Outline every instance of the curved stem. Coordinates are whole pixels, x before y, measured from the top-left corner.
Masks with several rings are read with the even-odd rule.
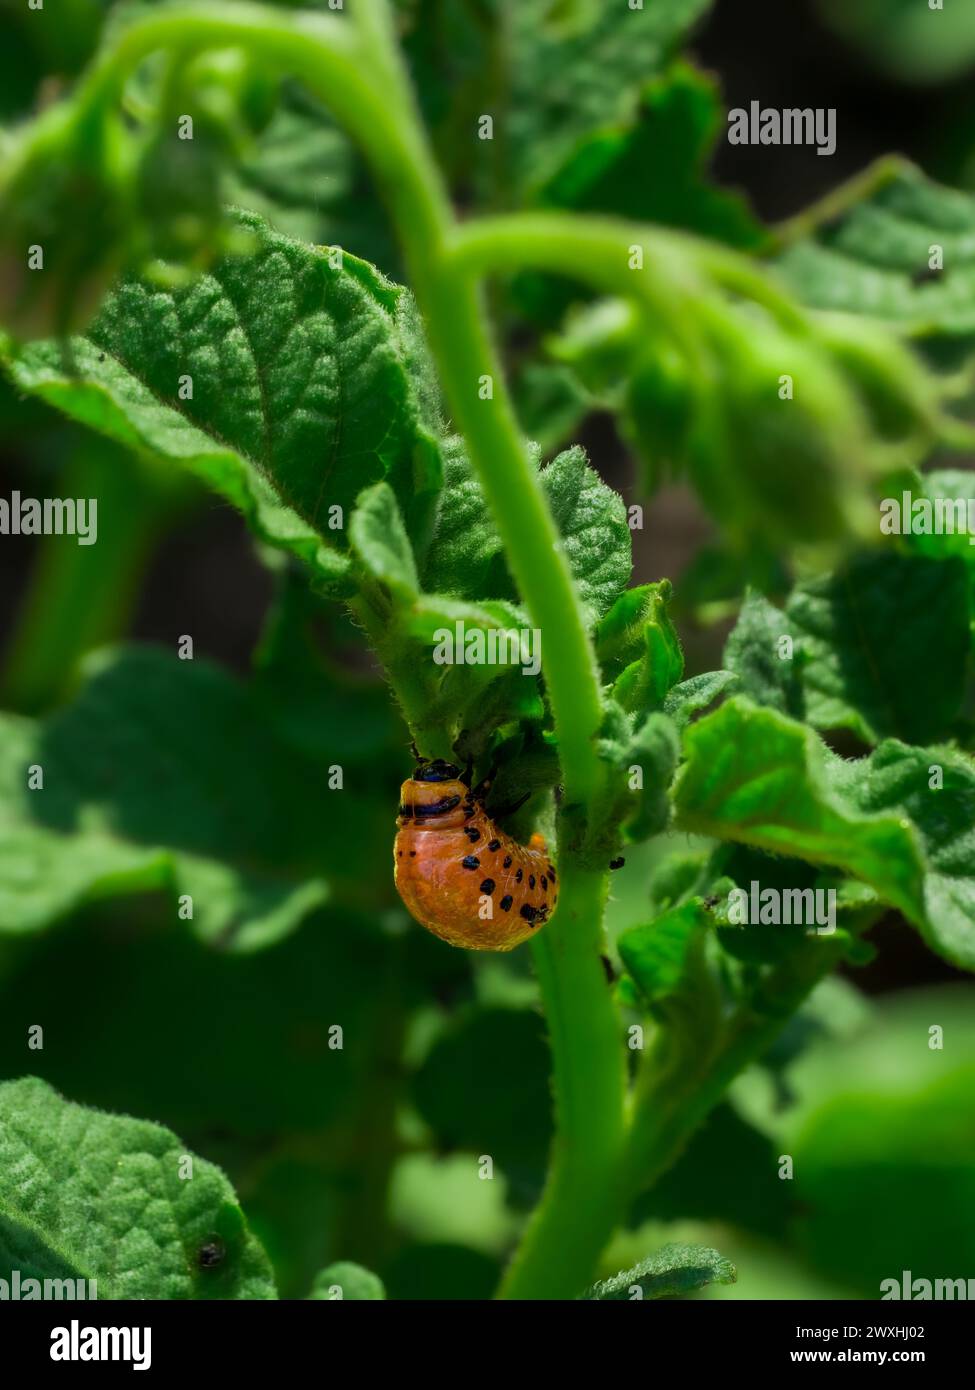
[[[686,321],[688,301],[703,292],[700,270],[717,283],[762,305],[784,326],[800,334],[808,330],[809,318],[765,271],[737,252],[685,233],[677,234],[616,218],[574,214],[570,222],[561,213],[531,212],[476,219],[458,230],[450,249],[455,262],[473,273],[511,272],[530,267],[561,273],[608,293],[635,300],[662,318],[686,348],[694,351]],[[643,265],[633,265],[633,248],[643,251]]]
[[[293,16],[241,3],[212,12],[166,11],[137,22],[119,37],[81,92],[92,111],[119,94],[126,72],[155,48],[242,45],[306,83],[350,132],[366,156],[396,225],[450,408],[465,439],[524,603],[542,635],[543,670],[559,743],[566,801],[584,806],[598,786],[600,771],[595,742],[603,716],[594,657],[562,543],[520,435],[474,273],[448,254],[457,232],[445,190],[431,155],[383,0],[356,0],[356,23],[319,16]],[[559,859],[562,882],[559,914],[536,949],[541,990],[552,1039],[557,1131],[551,1177],[524,1248],[514,1261],[505,1292],[525,1297],[579,1292],[590,1279],[593,1263],[612,1230],[616,1212],[614,1193],[623,1143],[624,1081],[619,1022],[600,960],[606,876],[574,866],[569,852]]]
[[[566,802],[586,804],[595,789],[599,769],[594,742],[603,718],[595,661],[561,540],[537,476],[522,442],[498,360],[485,327],[481,295],[465,277],[426,265],[425,247],[415,247],[410,260],[413,280],[443,384],[456,423],[468,444],[469,452],[502,539],[511,571],[534,624],[540,631],[543,670],[558,737]],[[484,391],[491,391],[492,399],[481,399]]]
[[[525,212],[478,218],[458,228],[450,246],[451,261],[471,273],[482,276],[497,272],[515,272],[529,267],[560,273],[610,293],[645,300],[669,312],[673,304],[673,282],[688,279],[686,253],[677,255],[677,244],[671,234],[614,218],[576,215],[568,222],[563,213]],[[635,247],[643,253],[643,265],[632,260]]]

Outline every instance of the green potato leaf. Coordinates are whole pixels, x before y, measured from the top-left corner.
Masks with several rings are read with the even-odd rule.
[[[803,716],[802,692],[797,669],[803,654],[796,655],[792,644],[781,639],[794,639],[792,628],[785,614],[760,594],[749,589],[742,605],[737,622],[726,642],[723,659],[725,664],[738,678],[741,684],[741,693],[758,703],[797,717]]]
[[[708,1247],[672,1244],[664,1247],[632,1268],[594,1285],[581,1296],[587,1301],[627,1301],[681,1296],[712,1283],[728,1284],[736,1281],[737,1274],[733,1264]]]
[[[675,787],[676,821],[685,829],[845,871],[874,889],[882,901],[898,908],[921,931],[931,948],[961,968],[975,969],[975,770],[969,757],[946,748],[916,749],[891,740],[880,745],[869,758],[847,761],[831,753],[809,728],[737,696],[693,726],[685,734],[686,760]]]
[[[922,556],[879,551],[854,558],[843,570],[806,581],[793,590],[780,623],[793,634],[801,659],[800,670],[805,718],[821,730],[848,728],[871,745],[888,736],[919,744],[949,736],[961,712],[969,679],[971,645],[969,583],[964,563],[957,558],[939,562]]]
[[[739,684],[739,676],[732,670],[719,670],[700,674],[680,682],[670,689],[664,700],[663,710],[673,721],[679,730],[683,730],[694,718],[730,690],[735,690]]]
[[[348,569],[344,535],[355,500],[365,486],[385,479],[395,489],[412,537],[424,539],[443,477],[436,420],[412,301],[405,291],[350,254],[333,261],[326,250],[305,246],[271,230],[257,215],[241,212],[234,223],[252,254],[228,256],[184,287],[165,290],[141,280],[125,282],[111,295],[85,337],[72,339],[67,348],[52,340],[4,347],[5,364],[15,384],[99,432],[193,472],[243,511],[259,538],[301,556],[328,584],[342,584]]]
[[[800,237],[788,246],[777,263],[778,270],[797,297],[810,306],[887,321],[917,340],[943,339],[963,345],[975,335],[975,198],[970,194],[939,185],[903,161],[888,160],[876,168],[874,181],[848,206],[812,213],[795,224]],[[932,248],[943,250],[943,270],[931,268]],[[936,25],[945,18],[922,7],[919,12]]]
[[[229,1183],[217,1167],[187,1154],[179,1138],[160,1126],[130,1117],[107,1114],[69,1103],[38,1078],[0,1083],[0,1268],[7,1279],[18,1268],[22,1278],[71,1277],[95,1281],[100,1299],[268,1299],[276,1297],[269,1260],[248,1226]]]
[[[725,137],[723,111],[715,81],[680,61],[642,87],[636,109],[622,121],[600,125],[574,149],[541,192],[544,202],[583,211],[607,213],[691,230],[737,246],[760,247],[768,238],[741,196],[712,185],[705,169],[717,137]]]
[[[596,6],[588,22],[560,28],[551,18],[551,0],[525,0],[512,9],[510,47],[513,58],[507,128],[515,181],[528,194],[544,186],[571,157],[580,143],[595,131],[614,123],[632,119],[639,108],[641,90],[649,78],[661,71],[696,22],[710,7],[710,0],[673,0],[669,5],[647,4],[635,11],[625,4]]]
[[[592,624],[605,615],[626,586],[632,568],[631,537],[623,499],[600,479],[580,445],[565,450],[540,471],[540,480],[559,530],[580,597]],[[517,594],[504,559],[502,546],[481,488],[460,442],[451,440],[446,447],[445,482],[433,535],[421,571],[424,590],[482,603],[485,599],[516,600]],[[531,450],[537,460],[537,447]]]

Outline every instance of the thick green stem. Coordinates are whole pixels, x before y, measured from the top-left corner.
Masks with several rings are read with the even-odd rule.
[[[428,264],[425,248],[419,245],[411,258],[414,282],[453,417],[464,437],[506,550],[508,562],[533,623],[540,631],[543,669],[558,736],[566,801],[585,804],[596,787],[598,768],[594,741],[603,717],[594,658],[560,537],[518,430],[501,369],[484,324],[480,294],[466,278]]]
[[[508,1297],[569,1297],[583,1289],[617,1216],[616,1179],[623,1138],[624,1080],[620,1024],[601,964],[606,875],[580,869],[560,842],[561,891],[558,915],[535,946],[535,962],[551,1039],[557,1128],[550,1177],[541,1203],[501,1291]],[[501,373],[484,325],[480,297],[466,278],[427,267],[422,246],[411,268],[448,399],[464,435],[503,540],[511,568],[533,622],[540,632],[546,686],[558,736],[566,803],[585,805],[597,785],[599,771],[594,740],[603,718],[595,662],[558,534],[519,436]],[[480,399],[479,386],[484,379],[493,382],[493,399]]]
[[[623,1103],[624,1075],[621,1030],[594,939],[600,932],[607,891],[606,875],[579,867],[562,859],[561,899],[556,923],[534,943],[533,953],[550,1031],[558,1124],[545,1191],[499,1291],[504,1298],[575,1298],[585,1288],[604,1244],[622,1215],[624,1194],[619,1178],[625,1140]]]

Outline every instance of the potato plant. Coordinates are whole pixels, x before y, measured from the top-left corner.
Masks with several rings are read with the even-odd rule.
[[[511,1299],[663,1297],[734,1279],[727,1257],[681,1239],[614,1254],[693,1155],[704,1125],[729,1124],[728,1091],[800,1038],[831,974],[871,960],[869,933],[892,910],[957,970],[975,969],[975,772],[970,692],[975,551],[962,531],[881,526],[884,498],[967,516],[973,476],[952,464],[975,440],[965,415],[975,323],[975,201],[892,157],[776,229],[706,176],[708,145],[723,121],[716,87],[683,53],[708,0],[587,3],[349,0],[308,8],[208,1],[71,11],[71,56],[57,91],[8,126],[0,169],[0,350],[14,419],[69,441],[57,485],[64,497],[99,499],[97,544],[47,535],[0,681],[0,983],[4,991],[0,1099],[0,1274],[96,1278],[104,1298],[372,1298],[457,1288]],[[399,785],[414,769],[410,746],[491,782],[486,811],[518,842],[543,832],[559,878],[558,911],[510,957],[464,952],[425,936],[394,896],[391,857]],[[245,679],[193,653],[193,613],[162,647],[125,642],[144,574],[164,537],[219,501],[241,513],[275,597]],[[720,533],[683,605],[666,577],[632,585],[632,540],[663,481],[687,479]],[[614,491],[578,439],[594,414],[610,419],[641,480],[635,501]],[[688,669],[678,627],[693,610],[732,621],[720,670]],[[394,1216],[440,1153],[449,1170],[412,1256]],[[639,895],[641,921],[606,936],[610,889]],[[484,1192],[501,1188],[488,1238],[466,1238]],[[499,632],[528,635],[515,661],[487,656]],[[776,1154],[766,1157],[769,1213],[780,1199]],[[719,1184],[716,1146],[701,1182]]]

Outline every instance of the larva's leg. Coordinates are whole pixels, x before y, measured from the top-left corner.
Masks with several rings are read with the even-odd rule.
[[[473,791],[474,798],[483,802],[499,770],[499,765],[494,763],[486,776]]]
[[[525,805],[530,798],[532,793],[528,791],[518,801],[496,809],[492,811],[492,818],[499,819],[512,815],[524,805]]]

